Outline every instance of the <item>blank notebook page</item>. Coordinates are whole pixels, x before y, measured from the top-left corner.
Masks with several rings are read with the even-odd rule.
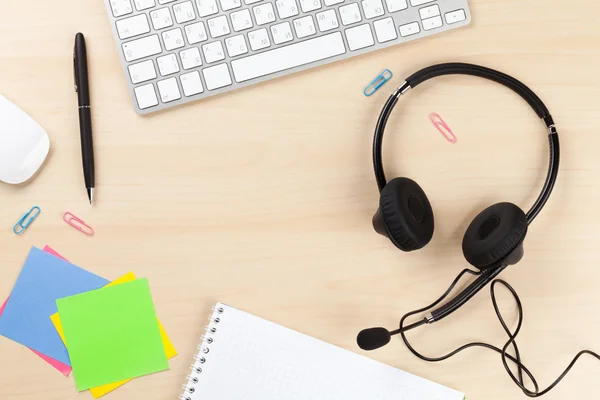
[[[462,393],[362,356],[267,321],[218,302],[213,314],[183,393],[180,399],[189,400],[379,400],[464,400]]]

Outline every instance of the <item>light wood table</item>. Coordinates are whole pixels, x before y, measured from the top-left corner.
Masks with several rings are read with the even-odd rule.
[[[371,217],[379,201],[371,165],[371,143],[374,124],[385,99],[406,76],[432,63],[452,61],[479,63],[512,74],[532,87],[549,106],[561,134],[562,164],[554,196],[529,230],[524,261],[502,274],[520,293],[525,307],[525,322],[519,341],[524,360],[545,388],[581,348],[600,350],[600,290],[600,207],[600,129],[600,4],[589,0],[559,1],[471,0],[473,23],[469,27],[290,76],[148,117],[134,114],[102,0],[35,1],[4,0],[0,6],[0,92],[33,116],[49,132],[53,148],[46,166],[31,183],[18,187],[0,184],[0,295],[8,296],[30,247],[49,244],[77,264],[111,280],[131,270],[150,281],[157,312],[179,351],[168,372],[137,379],[109,395],[107,399],[176,399],[213,303],[221,301],[355,352],[357,331],[369,326],[395,327],[401,314],[433,301],[466,264],[460,246],[465,228],[477,213],[494,202],[511,201],[527,209],[537,196],[547,169],[548,153],[544,126],[520,98],[498,85],[470,77],[445,77],[419,87],[403,99],[390,123],[384,152],[388,175],[413,177],[424,187],[435,209],[436,230],[432,243],[422,251],[403,254],[371,229]],[[470,400],[500,400],[525,398],[507,376],[497,354],[476,348],[440,364],[428,364],[413,357],[397,337],[389,346],[367,356],[465,392]],[[77,394],[72,379],[63,377],[22,346],[0,338],[0,399],[47,400],[92,398],[88,393]],[[449,319],[410,335],[427,355],[441,354],[469,340],[484,340],[500,345],[505,339],[486,290]],[[88,206],[83,182],[72,64],[73,38],[77,30],[86,33],[90,56],[97,178],[97,205]],[[598,362],[585,358],[547,400],[592,398],[600,390]],[[362,87],[384,67],[394,71],[393,81],[369,99],[362,95]],[[439,112],[454,129],[459,141],[454,146],[445,141],[427,119],[430,112]],[[40,218],[19,238],[11,232],[17,219],[34,204],[43,208]],[[89,239],[60,220],[65,210],[77,214],[96,228],[96,235]],[[505,296],[501,306],[514,324],[514,306]]]

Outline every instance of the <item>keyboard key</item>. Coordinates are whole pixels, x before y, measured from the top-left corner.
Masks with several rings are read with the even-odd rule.
[[[166,76],[180,71],[178,62],[175,54],[171,54],[157,58],[157,62],[161,76]]]
[[[374,45],[374,40],[372,34],[371,29],[369,24],[364,24],[359,26],[348,29],[345,32],[348,43],[349,49],[353,51]]]
[[[263,0],[244,0],[245,4],[248,5],[257,3]]]
[[[446,13],[445,16],[446,22],[447,24],[451,24],[459,22],[466,20],[466,14],[464,10],[460,9],[458,10]]]
[[[164,8],[157,10],[150,13],[154,29],[159,30],[173,25],[172,17],[169,8]]]
[[[180,52],[180,57],[182,62],[182,66],[184,70],[188,70],[202,65],[202,62],[200,52],[197,47],[192,47],[194,48],[187,49]]]
[[[440,15],[440,10],[438,4],[426,7],[420,9],[419,12],[421,19],[424,19]]]
[[[142,14],[137,16],[117,21],[116,24],[117,29],[120,39],[126,39],[146,33],[150,32],[150,26],[147,18],[145,14]]]
[[[339,23],[335,11],[331,9],[320,13],[317,13],[316,16],[320,32],[324,32],[332,29],[339,28]]]
[[[196,0],[196,2],[198,10],[200,17],[204,17],[218,13],[218,8],[216,2],[216,0]]]
[[[414,22],[412,23],[406,24],[399,27],[400,33],[401,36],[404,37],[416,34],[420,32],[420,28],[418,22]]]
[[[223,11],[226,11],[240,7],[241,7],[241,0],[220,0],[221,6]]]
[[[227,51],[230,57],[234,57],[248,52],[248,48],[245,40],[243,35],[238,35],[226,39],[226,43]]]
[[[384,14],[383,5],[381,0],[365,0],[361,2],[366,19],[371,19],[380,16]]]
[[[201,46],[207,63],[210,63],[222,60],[225,58],[225,55],[221,41],[217,41]]]
[[[129,65],[128,69],[132,83],[135,84],[143,82],[157,78],[155,66],[152,60],[148,60],[137,64]]]
[[[170,3],[178,0],[158,0],[160,5]]]
[[[295,0],[276,0],[276,5],[280,19],[284,19],[293,16],[299,15],[298,6]]]
[[[271,31],[273,38],[275,44],[279,44],[293,40],[293,34],[291,30],[290,22],[286,22],[272,26],[271,27]]]
[[[342,3],[345,1],[343,0],[324,0],[324,4],[327,6],[330,6]]]
[[[110,3],[111,7],[114,17],[118,17],[129,14],[133,12],[133,8],[130,0],[111,0]]]
[[[435,1],[433,0],[410,0],[412,6],[417,6],[428,3]]]
[[[196,16],[193,5],[191,1],[187,1],[187,2],[174,5],[173,9],[177,23],[181,24],[196,19]]]
[[[406,0],[386,0],[387,7],[389,12],[391,13],[406,9],[408,8],[408,5]]]
[[[360,22],[362,19],[359,8],[358,3],[351,3],[353,4],[346,5],[339,8],[340,13],[343,26],[344,25],[349,25],[355,23]]]
[[[153,84],[147,84],[147,85],[136,87],[134,91],[139,108],[143,110],[154,106],[158,105],[158,99]]]
[[[275,16],[272,3],[268,3],[253,7],[253,10],[255,17],[257,25],[263,25],[275,21]]]
[[[397,34],[393,19],[390,17],[385,19],[374,22],[374,27],[376,36],[379,43],[383,43],[392,40],[397,39]]]
[[[208,24],[211,36],[214,38],[230,34],[230,28],[226,16],[222,15],[221,16],[208,20]]]
[[[253,26],[252,20],[249,9],[246,9],[236,12],[230,14],[234,31],[238,32],[243,30],[252,28]]]
[[[166,31],[162,33],[163,41],[165,45],[165,49],[168,51],[175,49],[180,48],[185,46],[185,44],[182,32],[180,28],[177,28],[172,30]]]
[[[166,103],[177,100],[181,98],[181,94],[177,83],[177,79],[174,77],[166,80],[160,81],[157,84],[160,94],[161,99],[163,103]]]
[[[122,46],[126,61],[130,62],[150,56],[158,54],[162,52],[160,41],[158,35],[151,36],[125,43]]]
[[[155,0],[136,0],[134,1],[137,11],[142,11],[156,6]]]
[[[216,66],[204,69],[203,73],[206,84],[208,90],[214,90],[223,87],[228,86],[232,84],[231,78],[227,64],[221,64]]]
[[[316,33],[316,29],[312,15],[309,15],[295,20],[293,22],[297,37],[300,38],[306,37],[312,35]]]
[[[248,33],[248,37],[250,44],[251,49],[254,51],[266,48],[271,45],[268,34],[266,28],[263,28],[258,30],[254,31]]]
[[[185,27],[186,36],[189,44],[195,44],[204,41],[208,39],[207,33],[203,22],[197,22],[199,23],[192,24]]]
[[[346,52],[345,46],[340,32],[335,32],[330,34],[261,53],[255,54],[248,57],[232,61],[231,65],[237,82],[244,82],[259,77],[282,71],[313,62],[322,60],[342,54]]]
[[[190,73],[181,75],[180,77],[183,90],[185,96],[188,97],[202,93],[204,91],[201,80],[199,71],[195,71]]]
[[[321,0],[300,0],[300,4],[303,12],[307,13],[308,12],[316,10],[321,8]]]
[[[441,27],[443,24],[441,16],[437,16],[435,17],[429,18],[422,21],[424,31],[425,30],[430,30]]]

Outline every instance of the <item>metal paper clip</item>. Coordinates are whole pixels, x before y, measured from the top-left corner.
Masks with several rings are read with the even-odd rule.
[[[88,225],[82,220],[76,216],[69,212],[63,213],[63,219],[66,223],[70,225],[76,229],[89,236],[94,236],[94,229]]]
[[[389,69],[384,69],[378,76],[365,87],[363,92],[366,97],[370,96],[375,93],[378,89],[391,79],[393,75]]]
[[[439,114],[435,113],[430,113],[429,117],[431,121],[439,132],[451,143],[454,144],[456,143],[457,139],[451,128],[449,127]]]
[[[25,232],[28,228],[39,215],[41,213],[41,209],[37,206],[34,206],[24,215],[19,220],[13,227],[13,232],[18,235],[20,235]]]

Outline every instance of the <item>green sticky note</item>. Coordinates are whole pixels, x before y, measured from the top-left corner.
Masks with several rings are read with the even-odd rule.
[[[164,370],[169,368],[147,279],[139,279],[133,281],[103,288],[60,299],[56,302],[60,318],[78,392],[91,388]]]

